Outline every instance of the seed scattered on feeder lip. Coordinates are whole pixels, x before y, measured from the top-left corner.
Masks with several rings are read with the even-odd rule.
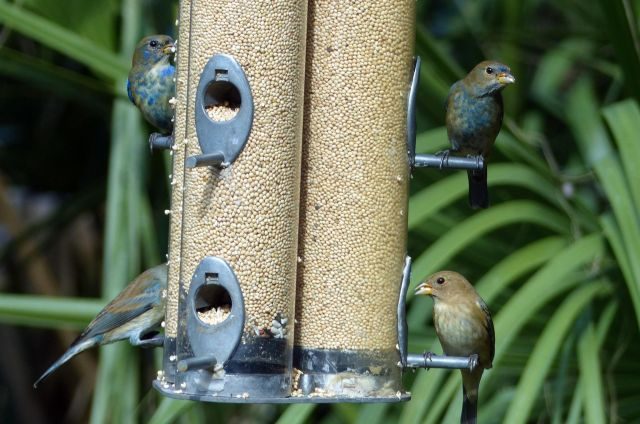
[[[403,394],[399,391],[396,392],[396,397],[399,399],[401,399],[402,395]]]
[[[295,392],[299,390],[299,382],[301,377],[304,373],[299,369],[295,368],[293,368],[292,373],[292,391]]]
[[[245,399],[249,398],[249,393],[245,392],[244,393],[243,392],[241,396],[244,400]]]
[[[187,385],[186,386],[186,382],[182,382],[180,386],[181,389],[185,389]]]

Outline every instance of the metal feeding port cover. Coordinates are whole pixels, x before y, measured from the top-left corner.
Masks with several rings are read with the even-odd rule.
[[[244,303],[242,293],[236,277],[230,266],[221,258],[208,256],[201,261],[194,272],[187,296],[187,333],[193,354],[193,358],[183,358],[178,365],[179,371],[186,371],[190,369],[212,368],[216,365],[222,365],[232,355],[241,339],[245,318]]]
[[[243,149],[248,139],[252,126],[254,111],[254,104],[248,80],[239,63],[231,56],[224,54],[216,54],[209,60],[201,74],[196,94],[195,113],[195,122],[197,135],[202,154],[186,158],[186,166],[190,168],[201,166],[212,166],[223,168],[235,161]]]

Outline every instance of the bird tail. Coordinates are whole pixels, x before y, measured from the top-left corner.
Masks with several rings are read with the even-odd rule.
[[[92,339],[82,340],[83,341],[78,340],[71,345],[68,350],[45,371],[35,382],[32,386],[35,388],[45,379],[58,368],[69,360],[74,356],[81,352],[94,346],[98,344],[98,341],[94,338],[90,338]]]
[[[461,418],[461,424],[476,424],[477,416],[477,390],[475,395],[468,396],[467,390],[463,387],[463,402]]]
[[[480,170],[467,171],[468,177],[469,194],[468,198],[470,206],[474,209],[483,208],[487,208],[489,205],[489,196],[487,184],[487,169],[486,167]]]

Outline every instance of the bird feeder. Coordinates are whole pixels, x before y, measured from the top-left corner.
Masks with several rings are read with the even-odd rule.
[[[216,0],[180,1],[178,46],[176,111],[172,150],[173,162],[168,297],[165,325],[165,367],[155,385],[168,396],[205,400],[281,399],[289,396],[291,391],[292,360],[303,106],[304,63],[307,1],[287,0],[276,2],[249,1],[234,3]]]
[[[151,139],[152,147],[171,147],[173,158],[168,281],[163,368],[154,384],[161,393],[176,398],[223,402],[385,402],[409,399],[402,387],[402,369],[408,367],[469,367],[467,359],[408,354],[404,301],[409,280],[410,260],[406,254],[408,185],[412,166],[434,166],[441,157],[415,157],[415,93],[420,64],[413,59],[415,2],[355,2],[283,0],[278,2],[202,0],[180,1],[174,133],[171,138]],[[459,158],[463,163],[443,166],[474,167],[473,159]]]

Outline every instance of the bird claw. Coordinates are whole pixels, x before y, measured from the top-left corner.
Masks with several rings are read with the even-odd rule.
[[[469,371],[473,371],[479,364],[479,358],[477,354],[473,354],[469,356],[469,360],[468,365]]]
[[[428,371],[430,368],[429,366],[432,361],[434,353],[432,352],[426,352],[426,350],[423,354],[424,361],[425,367]]]
[[[442,170],[444,166],[445,162],[448,162],[448,158],[450,154],[450,149],[445,150],[441,151],[435,153],[435,156],[440,156],[441,158],[439,169]]]
[[[467,158],[472,159],[474,159],[478,165],[478,167],[481,163],[483,166],[483,170],[486,166],[485,165],[485,160],[483,155],[482,154],[474,155],[471,154],[467,155]],[[480,169],[472,171],[475,173],[479,171],[479,170]]]

